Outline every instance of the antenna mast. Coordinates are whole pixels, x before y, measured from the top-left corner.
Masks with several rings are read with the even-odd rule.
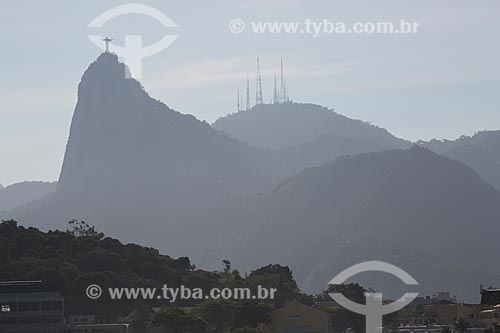
[[[277,88],[276,74],[274,77],[274,85],[273,100],[273,104],[278,104],[279,102],[279,98]]]
[[[250,110],[251,106],[250,105],[250,89],[249,82],[249,78],[247,75],[247,79],[246,94],[246,109],[247,111]]]
[[[237,112],[241,111],[240,110],[240,93],[239,88],[238,86],[237,93]]]
[[[286,100],[286,93],[284,77],[283,62],[283,58],[281,58],[281,62],[280,67],[281,65],[280,83],[280,92],[279,97],[280,103],[284,103]]]
[[[256,105],[261,104],[263,104],[262,85],[262,83],[260,71],[260,66],[259,57],[257,57],[257,68],[256,87]]]

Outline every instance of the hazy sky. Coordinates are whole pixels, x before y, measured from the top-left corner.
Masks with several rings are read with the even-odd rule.
[[[500,128],[500,42],[500,1],[400,1],[302,1],[268,0],[246,1],[139,1],[161,11],[173,20],[179,27],[167,29],[153,19],[139,15],[128,15],[113,19],[101,28],[87,28],[88,23],[104,11],[128,1],[2,1],[0,24],[2,72],[0,83],[0,183],[7,184],[24,180],[57,180],[76,99],[77,85],[83,72],[101,51],[87,39],[88,34],[110,35],[121,46],[125,35],[142,35],[145,45],[153,44],[166,34],[176,34],[178,38],[169,48],[144,60],[142,83],[149,93],[182,113],[190,113],[209,122],[235,110],[236,88],[244,89],[246,76],[250,75],[254,94],[255,58],[258,54],[261,60],[265,101],[271,98],[274,73],[279,72],[279,58],[284,56],[290,95],[294,101],[316,103],[333,108],[341,114],[371,122],[407,139],[454,138],[480,130]],[[348,23],[388,21],[397,23],[401,20],[420,22],[419,33],[410,35],[351,35],[322,34],[316,37],[306,34],[253,34],[250,25],[252,21],[302,22],[308,19],[319,22],[325,20]],[[239,34],[231,33],[227,24],[236,17],[246,22],[246,30]]]

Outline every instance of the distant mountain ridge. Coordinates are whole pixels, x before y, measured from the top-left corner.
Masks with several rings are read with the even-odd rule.
[[[359,120],[351,119],[319,105],[288,102],[281,104],[269,104],[257,105],[246,111],[242,111],[220,118],[211,125],[215,128],[225,132],[237,139],[259,148],[266,150],[278,161],[289,168],[287,176],[291,175],[307,167],[321,165],[331,161],[340,155],[349,155],[393,149],[401,149],[410,147],[411,143],[396,137],[384,129]]]
[[[221,130],[242,141],[269,151],[274,158],[290,168],[285,175],[291,175],[305,168],[325,164],[342,155],[354,155],[362,153],[409,148],[413,143],[394,136],[386,130],[359,120],[350,119],[322,106],[311,104],[291,103],[258,105],[247,111],[240,111],[218,119],[213,124],[214,128]],[[437,153],[460,161],[474,169],[481,177],[500,190],[500,131],[481,131],[470,137],[463,136],[456,140],[443,140],[419,141],[415,143],[425,147]]]
[[[432,140],[428,142],[420,141],[417,143],[439,153],[462,162],[473,169],[484,179],[500,190],[500,131],[481,131],[472,136],[463,136],[456,140]]]
[[[397,263],[427,285],[426,289],[443,288],[446,280],[449,289],[460,291],[461,295],[470,299],[477,288],[464,288],[481,282],[480,278],[486,279],[500,276],[500,270],[492,265],[485,253],[494,253],[497,248],[496,236],[500,229],[500,193],[469,168],[460,163],[434,153],[424,148],[414,147],[408,150],[397,150],[363,154],[351,157],[341,157],[326,165],[307,169],[283,182],[260,199],[256,209],[246,215],[240,223],[244,226],[230,241],[215,261],[223,257],[246,267],[269,261],[281,262],[292,267],[303,288],[309,291],[323,285],[338,272],[351,265],[364,260],[384,260]],[[459,279],[453,276],[452,272],[464,275]],[[491,273],[479,274],[483,269]],[[426,258],[432,260],[426,265]]]
[[[28,181],[14,184],[4,187],[0,183],[0,212],[18,208],[28,203],[39,199],[55,191],[57,182]]]
[[[325,135],[335,134],[339,137],[354,139],[359,141],[398,148],[407,147],[409,143],[395,137],[386,130],[359,120],[354,120],[339,114],[328,108],[313,104],[305,104],[288,102],[281,104],[267,104],[257,105],[247,111],[242,111],[220,118],[213,123],[213,127],[256,147],[266,149],[279,149],[307,143]]]

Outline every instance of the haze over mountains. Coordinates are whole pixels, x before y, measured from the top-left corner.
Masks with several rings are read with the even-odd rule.
[[[136,80],[124,78],[126,67],[117,61],[117,56],[105,52],[86,71],[79,86],[78,103],[74,115],[59,185],[56,194],[56,200],[88,200],[88,193],[99,193],[99,197],[91,199],[98,202],[104,198],[109,199],[108,194],[133,193],[137,196],[171,193],[174,187],[176,197],[193,194],[205,196],[204,189],[209,187],[211,196],[252,193],[265,187],[270,173],[258,158],[264,158],[258,150],[213,130],[209,125],[190,116],[175,112],[162,103],[151,98]]]
[[[455,288],[459,296],[475,297],[479,283],[500,283],[500,271],[493,267],[487,254],[496,251],[495,235],[500,231],[500,193],[491,185],[500,186],[498,167],[500,156],[498,132],[486,132],[454,141],[419,142],[420,147],[394,136],[386,130],[358,120],[353,120],[318,105],[291,103],[260,105],[217,120],[212,126],[191,116],[179,113],[150,97],[138,81],[125,78],[126,68],[112,53],[102,53],[82,76],[62,170],[55,194],[1,215],[5,218],[14,217],[22,223],[43,228],[65,228],[69,219],[82,219],[114,237],[156,247],[172,256],[189,256],[200,267],[219,266],[220,260],[230,258],[235,266],[243,269],[273,263],[290,264],[303,288],[316,291],[324,287],[332,276],[348,266],[369,259],[386,260],[405,268],[423,282],[425,291],[432,292],[446,285]]]
[[[275,181],[275,172],[267,154],[234,139],[189,115],[180,114],[148,95],[138,81],[126,78],[126,65],[119,63],[116,54],[102,53],[83,75],[78,91],[78,100],[73,119],[59,183],[52,202],[39,209],[12,213],[22,217],[21,221],[36,225],[45,229],[53,227],[63,228],[69,219],[84,219],[97,226],[101,230],[126,240],[132,240],[146,244],[170,244],[165,249],[175,250],[177,244],[194,222],[199,223],[207,207],[222,204],[226,197],[253,194],[270,188]]]
[[[320,165],[328,162],[339,156],[347,154],[355,154],[399,148],[406,148],[410,146],[409,142],[395,137],[386,130],[359,120],[353,120],[324,107],[318,105],[287,102],[282,104],[257,105],[248,111],[235,113],[219,119],[213,124],[215,128],[225,132],[233,137],[256,147],[269,151],[273,157],[287,167],[286,171],[283,175],[289,176],[307,167]]]
[[[285,103],[285,104],[258,105],[248,111],[235,113],[219,119],[212,126],[227,133],[237,139],[263,149],[269,150],[274,156],[295,173],[307,167],[320,165],[328,162],[339,156],[395,149],[409,148],[413,143],[394,136],[386,130],[359,120],[354,120],[341,115],[327,108],[312,104]],[[456,140],[444,140],[418,141],[417,144],[424,146],[435,152],[460,161],[474,169],[483,178],[500,190],[500,131],[486,131],[476,133],[473,137],[464,136]]]
[[[37,200],[54,192],[56,187],[56,182],[48,182],[35,181],[31,182],[23,182],[14,184],[4,187],[0,183],[0,212],[9,210],[23,206],[35,200]]]
[[[473,137],[464,136],[454,141],[447,140],[443,141],[437,140],[433,140],[428,142],[420,141],[420,144],[438,153],[460,161],[474,169],[480,176],[500,190],[500,131],[484,131],[476,133]]]
[[[268,149],[280,149],[303,144],[316,140],[321,137],[334,134],[338,137],[346,138],[361,142],[374,144],[387,147],[399,148],[407,146],[409,143],[395,137],[386,130],[369,124],[363,121],[350,119],[327,108],[318,105],[287,102],[280,104],[265,104],[257,105],[248,111],[241,111],[219,119],[213,124],[214,128],[223,131],[240,140],[259,148]]]
[[[500,274],[500,269],[491,267],[489,253],[494,253],[498,247],[495,234],[489,234],[493,230],[498,231],[500,215],[500,193],[463,164],[435,154],[424,148],[414,147],[407,150],[397,150],[341,157],[326,165],[307,169],[282,183],[259,200],[259,207],[246,216],[243,228],[231,239],[220,258],[227,257],[246,268],[266,262],[280,262],[293,267],[298,279],[306,290],[312,291],[344,268],[365,260],[385,260],[396,264],[410,272],[425,285],[445,287],[461,291],[465,286],[475,285],[467,269],[492,269],[489,277]]]

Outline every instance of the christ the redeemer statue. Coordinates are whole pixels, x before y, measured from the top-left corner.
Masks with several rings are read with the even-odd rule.
[[[108,53],[109,53],[109,43],[114,39],[111,39],[107,37],[101,40],[105,42],[105,52]]]

